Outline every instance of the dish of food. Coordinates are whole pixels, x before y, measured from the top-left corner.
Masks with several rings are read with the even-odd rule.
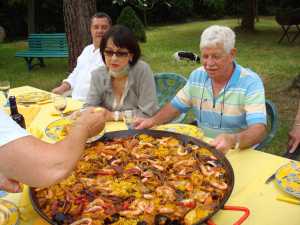
[[[2,199],[0,199],[0,225],[14,225],[18,224],[19,220],[19,212],[17,207],[12,203],[6,200]]]
[[[288,163],[279,168],[276,174],[275,179],[276,177],[276,182],[281,189],[285,191],[285,192],[294,196],[300,198],[300,162],[299,162],[292,161]]]
[[[69,131],[71,124],[72,126],[73,121],[67,117],[63,118],[61,118],[50,123],[45,129],[45,133],[47,137],[55,141],[56,142],[63,140],[67,135]],[[105,130],[103,128],[102,132],[95,136],[88,139],[87,142],[88,143],[94,142],[95,141],[101,138],[104,134]]]
[[[197,127],[192,125],[186,124],[164,124],[166,125],[161,125],[154,128],[154,129],[159,130],[163,130],[167,131],[174,132],[187,135],[190,136],[201,139],[202,137],[203,139],[203,132]]]
[[[51,98],[51,94],[46,92],[41,92],[35,91],[37,92],[28,92],[21,94],[17,95],[16,98],[17,102],[20,103],[36,103],[45,101],[49,101]]]
[[[194,138],[169,132],[148,130],[149,131],[122,131],[106,133],[102,139],[87,148],[72,174],[65,180],[48,188],[31,189],[31,198],[35,209],[51,224],[73,225],[84,224],[96,225],[105,224],[122,225],[171,224],[182,224],[189,225],[202,222],[209,218],[225,204],[233,189],[233,171],[229,163],[222,153],[211,149],[200,141]]]

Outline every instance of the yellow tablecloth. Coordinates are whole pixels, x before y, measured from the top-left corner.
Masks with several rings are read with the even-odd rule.
[[[249,225],[300,225],[300,206],[276,200],[278,194],[288,196],[276,186],[274,182],[267,184],[263,182],[282,165],[288,162],[287,159],[251,149],[240,151],[232,150],[226,155],[234,170],[235,178],[235,183],[233,192],[226,205],[244,206],[250,209],[250,217],[242,224]],[[47,225],[32,208],[28,195],[28,190],[26,187],[22,193],[18,194],[10,194],[3,198],[12,201],[20,207],[22,218],[20,225]],[[42,107],[40,111],[33,121],[31,125],[33,129],[43,130],[48,123],[58,118],[51,116],[52,109],[53,105],[49,104]],[[242,214],[238,212],[220,210],[212,219],[217,225],[229,225],[234,223]],[[126,129],[125,123],[115,123],[111,122],[106,124],[106,131],[110,131]],[[74,102],[74,106],[77,106]]]

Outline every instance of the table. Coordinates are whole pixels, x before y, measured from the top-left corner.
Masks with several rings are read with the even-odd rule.
[[[250,149],[240,151],[236,150],[231,150],[226,156],[232,165],[235,176],[235,183],[233,192],[226,205],[244,206],[250,209],[250,215],[243,224],[248,225],[284,225],[288,223],[290,225],[300,225],[300,209],[299,205],[292,204],[276,200],[277,195],[289,196],[278,188],[274,182],[267,184],[263,182],[282,165],[290,161],[285,158],[262,152]],[[37,213],[33,210],[29,200],[28,191],[27,186],[22,193],[16,194],[10,194],[4,197],[13,202],[20,207],[22,219],[19,225],[48,225],[45,221],[39,217]],[[51,111],[53,107],[50,102],[49,104],[42,106],[39,112],[30,125],[30,129],[43,129],[51,121],[58,118],[51,116]],[[242,214],[238,212],[220,210],[212,219],[218,225],[225,225],[233,224]],[[112,122],[107,124],[106,130],[110,131],[122,129],[126,129],[125,124]],[[22,87],[12,91],[22,91],[24,87]],[[79,106],[82,104],[77,102],[73,106]],[[48,138],[43,137],[46,142]],[[26,89],[31,89],[31,87],[26,87]]]

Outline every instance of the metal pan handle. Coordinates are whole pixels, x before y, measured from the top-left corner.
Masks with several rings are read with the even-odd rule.
[[[245,213],[240,217],[238,221],[237,221],[232,225],[239,225],[243,223],[249,216],[250,215],[250,211],[249,209],[245,207],[235,206],[227,206],[229,205],[225,206],[224,205],[223,210],[224,210],[241,211]],[[217,225],[210,219],[206,221],[206,224],[209,225]]]

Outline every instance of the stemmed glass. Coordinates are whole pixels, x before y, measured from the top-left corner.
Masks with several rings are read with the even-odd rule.
[[[57,95],[53,97],[53,99],[54,107],[57,108],[55,109],[59,111],[62,118],[64,117],[63,112],[66,109],[67,105],[67,101],[66,97],[59,95]]]
[[[1,90],[4,94],[5,98],[6,101],[4,105],[7,105],[8,99],[8,95],[10,88],[10,82],[6,80],[4,81],[0,81],[0,92]]]
[[[125,123],[128,129],[132,129],[134,128],[133,125],[135,121],[136,117],[136,111],[134,110],[127,110],[123,111],[123,120]]]

